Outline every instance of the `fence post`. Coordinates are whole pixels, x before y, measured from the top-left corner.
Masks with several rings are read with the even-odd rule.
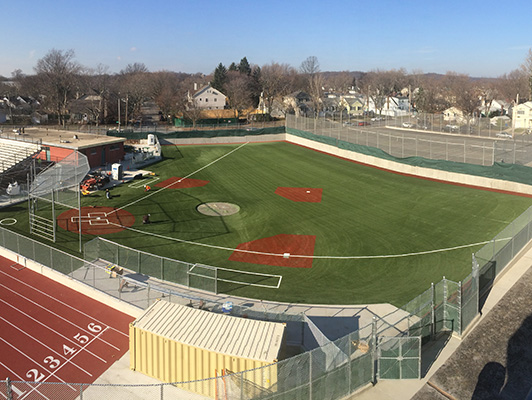
[[[474,252],[473,254],[473,261],[472,276],[472,280],[473,278],[475,282],[476,294],[476,298],[475,302],[476,306],[476,316],[480,311],[479,296],[480,292],[479,281],[479,265],[475,257]]]
[[[218,294],[218,268],[215,268],[215,294]]]
[[[311,351],[307,354],[309,354],[309,400],[312,400],[312,357],[313,351]]]
[[[372,326],[372,340],[371,338],[372,344],[372,383],[374,386],[377,382],[377,375],[378,371],[376,367],[377,359],[377,334],[376,317],[373,317]]]
[[[443,277],[443,300],[442,298],[443,315],[442,328],[443,328],[447,327],[445,325],[447,320],[448,314],[447,307],[448,287],[447,281],[444,275]]]
[[[459,309],[458,324],[459,324],[458,331],[459,335],[462,336],[462,289],[462,281],[459,281],[458,284],[458,311]]]
[[[435,300],[435,290],[434,283],[431,283],[431,340],[434,340],[436,327],[436,316],[435,309],[436,305]]]
[[[13,400],[12,394],[11,383],[9,378],[6,378],[6,384],[7,400]]]

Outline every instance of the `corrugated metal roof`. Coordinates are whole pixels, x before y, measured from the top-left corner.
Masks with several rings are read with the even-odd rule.
[[[260,361],[269,362],[277,361],[285,328],[285,324],[279,323],[253,320],[225,315],[158,300],[133,322],[134,326],[138,328],[184,344],[223,354]]]

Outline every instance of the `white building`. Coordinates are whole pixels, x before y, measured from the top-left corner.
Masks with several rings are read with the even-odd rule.
[[[532,100],[527,102],[523,103],[513,107],[512,118],[512,129],[518,129],[522,128],[527,129],[532,129]]]
[[[216,89],[212,88],[210,84],[208,84],[200,89],[195,93],[193,95],[190,101],[193,101],[198,108],[203,109],[224,109],[226,105],[226,96]]]

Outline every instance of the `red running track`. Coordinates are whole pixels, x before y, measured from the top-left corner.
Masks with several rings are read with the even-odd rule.
[[[13,399],[74,399],[79,396],[80,385],[60,385],[47,383],[92,383],[128,350],[129,342],[128,336],[129,324],[134,318],[28,269],[21,266],[6,258],[0,256],[0,379],[8,377],[13,381],[32,381],[40,384],[13,383]],[[5,393],[0,393],[0,400],[7,398]]]

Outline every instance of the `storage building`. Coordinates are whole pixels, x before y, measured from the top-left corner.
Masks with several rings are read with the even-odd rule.
[[[172,303],[159,299],[153,304],[136,320],[130,324],[130,368],[165,382],[179,382],[198,381],[222,375],[250,370],[254,371],[243,375],[238,379],[244,384],[267,391],[275,391],[277,380],[277,363],[284,341],[285,324],[255,320],[216,313]],[[219,380],[211,379],[197,384],[177,385],[205,396],[215,397],[219,388]]]

